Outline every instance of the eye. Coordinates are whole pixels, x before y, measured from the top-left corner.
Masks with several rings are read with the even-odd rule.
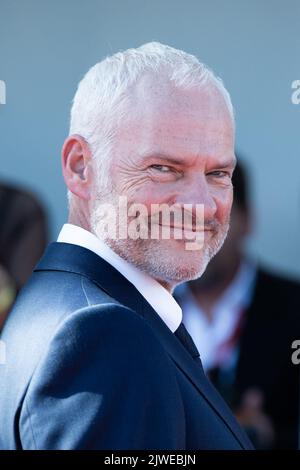
[[[167,173],[167,172],[171,171],[171,168],[168,166],[156,164],[152,165],[151,164],[151,168],[158,171],[163,173]]]
[[[231,178],[231,174],[229,172],[225,171],[213,171],[208,174],[214,177],[220,178],[224,177],[228,177]]]

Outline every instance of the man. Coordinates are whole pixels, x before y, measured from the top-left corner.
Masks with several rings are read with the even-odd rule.
[[[296,449],[298,445],[299,395],[299,382],[298,367],[293,364],[291,358],[293,340],[300,338],[300,283],[269,271],[245,254],[245,241],[252,229],[252,213],[246,172],[239,161],[233,175],[234,201],[231,213],[231,221],[229,234],[222,248],[209,265],[204,275],[198,280],[192,281],[179,287],[176,296],[183,310],[183,319],[199,350],[204,368],[216,386],[235,412],[240,421],[250,433],[256,448],[281,449]]]
[[[182,311],[170,293],[178,283],[197,277],[203,273],[210,258],[218,251],[227,233],[232,199],[231,176],[235,165],[233,112],[229,96],[221,82],[193,56],[158,43],[150,43],[139,48],[116,54],[93,67],[79,85],[72,108],[70,135],[63,146],[62,155],[63,174],[69,190],[69,223],[64,226],[56,243],[50,245],[18,301],[4,329],[2,338],[7,348],[7,363],[2,368],[0,380],[4,387],[0,400],[1,447],[31,449],[240,449],[251,448],[249,441],[218,394],[205,377],[196,348],[181,322]],[[172,205],[186,208],[188,223],[180,225],[175,214],[167,223],[164,212]],[[121,215],[120,202],[125,199],[129,207],[125,219]],[[156,237],[157,231],[170,228],[170,238]],[[187,249],[188,243],[196,243],[198,249]],[[203,208],[202,219],[197,214],[198,205]],[[133,208],[138,204],[140,215]]]
[[[35,195],[24,189],[4,182],[0,182],[0,218],[1,222],[0,233],[0,332],[4,322],[19,291],[29,278],[35,265],[41,256],[47,244],[47,217],[44,209],[40,201]]]

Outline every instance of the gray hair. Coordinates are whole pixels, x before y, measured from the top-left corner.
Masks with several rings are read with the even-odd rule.
[[[178,87],[183,88],[200,87],[210,83],[215,85],[220,91],[223,96],[234,122],[234,112],[229,94],[225,88],[221,79],[215,76],[211,70],[194,56],[185,52],[157,42],[150,42],[136,49],[129,49],[124,52],[119,52],[103,60],[92,67],[86,74],[79,84],[74,98],[71,111],[70,134],[79,134],[86,140],[90,147],[97,169],[99,184],[104,187],[108,185],[108,166],[116,128],[124,117],[124,104],[128,96],[129,88],[137,82],[144,74],[149,73],[155,77],[160,77],[164,71],[164,77]]]

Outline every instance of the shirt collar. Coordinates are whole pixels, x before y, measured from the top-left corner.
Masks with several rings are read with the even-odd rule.
[[[71,224],[64,224],[58,237],[57,242],[62,242],[77,245],[90,250],[106,261],[123,275],[128,281],[132,283],[135,287],[145,299],[149,303],[172,332],[176,331],[182,320],[182,310],[171,294],[157,281],[122,258],[100,239],[90,232],[78,226]]]

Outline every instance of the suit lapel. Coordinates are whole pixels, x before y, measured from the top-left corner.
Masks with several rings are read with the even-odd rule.
[[[247,439],[227,406],[216,390],[211,384],[205,375],[200,361],[196,360],[192,357],[173,333],[169,329],[147,302],[143,298],[138,309],[133,306],[127,305],[138,313],[141,312],[146,321],[149,323],[158,339],[172,359],[215,411],[239,442],[243,449],[245,447],[245,439]]]
[[[43,257],[34,271],[50,270],[65,271],[79,274],[87,277],[111,297],[144,317],[167,352],[172,359],[224,422],[243,448],[248,444],[247,439],[224,402],[204,374],[202,367],[191,356],[176,337],[169,329],[150,305],[131,283],[107,262],[89,250],[78,246],[65,243],[51,243],[47,249]]]

